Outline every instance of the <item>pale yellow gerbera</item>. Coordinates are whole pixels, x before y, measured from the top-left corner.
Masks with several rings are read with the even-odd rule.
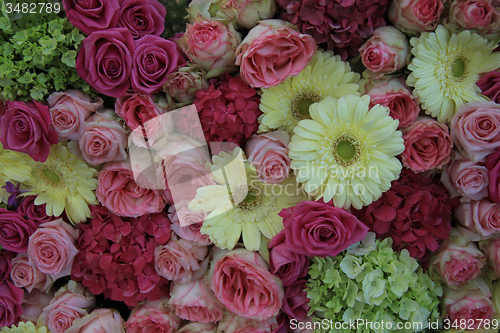
[[[94,191],[97,187],[96,170],[89,167],[86,163],[79,159],[61,144],[52,146],[49,156],[45,162],[36,162],[30,159],[28,162],[32,168],[32,174],[33,185],[31,190],[23,195],[38,195],[34,203],[38,205],[46,203],[46,213],[50,216],[60,216],[64,210],[70,222],[74,224],[85,221],[90,215],[89,204],[98,204]]]
[[[236,148],[231,155],[223,152],[213,158],[213,162],[210,166],[217,184],[203,187],[197,190],[196,198],[187,205],[191,211],[202,210],[209,214],[202,225],[201,232],[208,235],[215,245],[224,249],[233,249],[242,236],[245,247],[251,251],[257,251],[261,246],[261,234],[269,239],[273,237],[283,229],[282,219],[278,214],[282,209],[293,206],[306,198],[300,190],[292,177],[279,184],[268,184],[255,180],[255,171],[245,160],[241,148]]]
[[[348,96],[338,99],[328,98],[311,106],[311,120],[301,120],[295,129],[289,148],[292,169],[296,172],[297,181],[304,184],[304,190],[318,200],[322,197],[325,202],[332,200],[336,207],[348,208],[352,205],[357,210],[381,197],[382,193],[389,189],[393,180],[397,179],[402,168],[401,164],[395,156],[404,151],[404,143],[401,132],[397,131],[398,121],[390,117],[388,109],[380,105],[369,108],[370,96]]]
[[[27,184],[31,183],[31,168],[28,164],[26,158],[30,158],[28,156],[14,151],[3,149],[3,146],[0,142],[0,202],[7,203],[10,195],[3,187],[8,180],[14,183],[19,182]]]
[[[33,322],[27,321],[29,322],[23,323],[25,322],[20,322],[17,326],[13,324],[10,328],[6,327],[5,327],[1,329],[0,333],[50,333],[49,329],[45,326],[39,325],[34,326]]]
[[[293,130],[299,121],[305,119],[310,119],[309,110],[310,105],[320,101],[329,96],[338,98],[345,95],[358,94],[358,82],[360,78],[359,74],[352,72],[349,64],[341,60],[340,56],[334,56],[332,51],[324,52],[319,50],[313,57],[310,65],[306,66],[296,77],[290,77],[282,83],[274,87],[263,89],[261,98],[260,109],[263,113],[259,118],[260,125],[259,132],[266,132],[274,129],[278,129],[286,131],[292,136]]]
[[[441,122],[449,122],[460,106],[465,103],[472,101],[483,101],[487,99],[480,95],[481,91],[476,84],[479,78],[479,74],[491,71],[500,67],[500,52],[491,53],[497,46],[479,35],[466,30],[456,34],[451,34],[445,27],[440,25],[433,33],[423,32],[419,38],[415,37],[410,40],[414,57],[407,68],[412,71],[406,82],[409,86],[414,87],[413,94],[419,97],[426,114],[436,117]]]

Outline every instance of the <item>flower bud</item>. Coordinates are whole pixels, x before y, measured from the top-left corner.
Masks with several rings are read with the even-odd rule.
[[[174,109],[188,104],[194,101],[196,95],[196,91],[200,89],[208,89],[209,85],[205,77],[205,73],[199,66],[188,63],[185,67],[181,67],[175,72],[168,75],[168,80],[163,86],[164,91],[171,97],[176,106]]]

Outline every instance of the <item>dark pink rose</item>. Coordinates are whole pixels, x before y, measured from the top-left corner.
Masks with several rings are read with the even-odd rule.
[[[130,87],[130,77],[132,69],[132,58],[135,48],[135,43],[132,35],[128,29],[124,28],[113,28],[94,32],[84,40],[77,57],[76,62],[76,71],[83,79],[99,92],[109,96],[117,98],[124,94]]]
[[[16,286],[20,288],[25,288],[29,293],[34,289],[40,290],[44,292],[48,291],[52,285],[53,282],[51,278],[45,274],[39,271],[35,266],[30,264],[28,255],[24,254],[19,254],[14,258],[12,260],[12,270],[10,276],[13,282]]]
[[[24,293],[22,289],[17,287],[8,280],[3,280],[5,281],[0,281],[0,327],[6,327],[10,326],[15,323],[19,316],[21,316],[23,312],[23,309],[21,304],[23,299]]]
[[[17,210],[19,214],[25,217],[25,219],[29,219],[34,220],[35,224],[39,224],[51,221],[59,218],[52,216],[48,216],[46,213],[46,204],[36,205],[35,206],[34,202],[37,196],[26,196],[21,203]]]
[[[285,241],[287,246],[287,250],[308,256],[319,256],[323,257],[330,256],[334,257],[351,245],[364,239],[369,228],[348,211],[323,202],[303,201],[295,206],[283,210],[278,214],[283,218],[283,222],[285,230]]]
[[[472,241],[478,241],[490,238],[496,235],[497,237],[500,233],[500,204],[491,202],[489,199],[485,198],[479,201],[466,201],[462,202],[455,212],[456,219],[461,224],[458,227],[461,233],[467,238]]]
[[[23,216],[16,212],[13,212],[3,208],[0,208],[0,244],[4,249],[18,253],[26,253],[28,250],[28,245],[29,237],[38,229],[34,221],[30,219],[24,219]]]
[[[118,20],[120,5],[121,0],[63,0],[64,9],[69,20],[73,25],[88,35],[95,31],[104,30],[116,27]]]
[[[310,308],[308,304],[310,300],[307,298],[307,294],[306,287],[307,280],[302,279],[296,281],[292,284],[284,288],[285,296],[283,303],[282,311],[287,314],[292,318],[299,320],[305,318]]]
[[[52,122],[48,106],[35,101],[26,103],[17,101],[7,103],[5,112],[0,119],[0,141],[3,145],[3,149],[8,149],[28,154],[33,160],[41,162],[45,162],[49,154],[51,145],[58,143],[58,135],[50,126]]]
[[[157,36],[151,35],[143,37],[136,41],[136,48],[132,58],[133,64],[133,69],[131,75],[131,79],[132,89],[136,92],[146,94],[154,94],[162,90],[162,86],[168,79],[167,75],[175,71],[180,66],[184,65],[185,61],[183,57],[179,55],[176,44],[173,42]]]
[[[445,5],[446,1],[440,0],[396,0],[390,2],[388,13],[389,20],[398,28],[404,32],[412,35],[416,35],[420,32],[429,31],[434,31],[439,23],[445,9]]]
[[[119,17],[117,26],[126,28],[130,30],[134,38],[137,39],[147,35],[155,35],[160,36],[164,29],[164,23],[166,15],[166,9],[161,3],[156,0],[125,0],[120,4]]]
[[[128,333],[160,332],[165,333],[172,333],[177,332],[182,323],[182,320],[176,316],[173,309],[168,304],[168,298],[163,298],[153,302],[146,302],[139,305],[134,308],[130,316],[125,324]]]
[[[285,240],[285,231],[283,230],[275,236],[269,243],[269,264],[271,273],[280,278],[284,286],[290,285],[294,282],[307,275],[310,262],[308,257],[288,250]]]
[[[496,203],[500,203],[500,148],[499,148],[487,157],[486,162],[486,167],[489,172],[489,185],[488,187],[489,197],[492,201]]]
[[[0,253],[0,281],[4,281],[9,275],[12,269],[11,261],[16,255],[15,253],[10,251],[2,250]]]
[[[478,80],[477,85],[481,90],[483,95],[489,97],[493,101],[498,104],[500,104],[500,72],[498,69],[488,73],[481,77],[479,81]]]

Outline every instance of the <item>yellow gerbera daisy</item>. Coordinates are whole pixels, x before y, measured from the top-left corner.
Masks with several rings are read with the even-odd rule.
[[[32,322],[29,321],[25,323],[24,322],[20,322],[17,326],[13,325],[9,328],[5,327],[1,329],[0,333],[50,333],[49,329],[45,326],[39,325],[35,326]]]
[[[413,93],[419,97],[426,114],[436,117],[441,122],[450,121],[456,111],[462,104],[472,101],[483,101],[487,99],[480,95],[481,91],[476,84],[481,73],[488,72],[500,67],[500,52],[491,53],[497,46],[479,35],[466,30],[456,34],[451,34],[445,27],[440,25],[434,33],[424,32],[419,38],[415,37],[410,40],[414,57],[408,67],[412,71],[407,80],[408,85],[414,87]]]
[[[401,132],[397,131],[398,121],[390,117],[388,109],[380,105],[369,108],[370,97],[366,95],[361,97],[351,95],[338,99],[328,98],[311,106],[311,120],[301,120],[295,129],[289,148],[292,169],[296,172],[297,181],[304,184],[304,190],[318,200],[322,197],[325,202],[332,200],[336,207],[349,208],[352,204],[357,210],[377,199],[391,187],[391,181],[397,179],[402,168],[401,164],[395,156],[404,151],[404,143]]]
[[[3,149],[3,146],[0,142],[0,202],[7,203],[10,195],[3,187],[7,181],[16,182],[21,182],[27,184],[31,183],[31,168],[28,164],[26,158],[24,154],[9,150]]]
[[[28,161],[32,168],[32,173],[33,185],[31,190],[23,195],[39,195],[35,200],[35,205],[46,204],[46,213],[50,216],[60,216],[64,210],[70,222],[74,224],[85,221],[90,215],[89,204],[98,204],[94,191],[97,187],[96,170],[90,167],[84,162],[79,159],[61,144],[51,146],[50,153],[46,161],[42,163],[31,160]]]
[[[293,130],[299,121],[303,119],[310,119],[309,110],[310,105],[320,101],[329,96],[338,98],[345,95],[358,94],[358,82],[360,78],[359,74],[352,72],[349,64],[341,60],[340,56],[334,56],[332,51],[324,52],[319,50],[313,57],[310,65],[306,66],[296,77],[290,77],[282,83],[274,87],[263,89],[261,98],[260,109],[263,113],[259,119],[260,124],[259,129],[260,132],[266,132],[275,129],[285,130],[292,136]]]
[[[306,199],[302,192],[298,189],[294,179],[290,178],[279,184],[267,184],[256,180],[255,170],[245,161],[241,148],[236,148],[231,155],[222,151],[218,156],[214,156],[211,168],[217,185],[211,185],[203,187],[197,190],[196,198],[191,201],[188,206],[191,211],[202,210],[209,214],[202,225],[201,232],[208,235],[215,245],[224,249],[233,249],[242,235],[244,246],[251,251],[257,251],[261,246],[261,234],[269,239],[273,237],[283,229],[282,218],[277,214],[284,208],[288,208]]]

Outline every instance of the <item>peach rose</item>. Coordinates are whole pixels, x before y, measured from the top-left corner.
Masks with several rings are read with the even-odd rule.
[[[29,264],[29,259],[28,255],[24,254],[19,254],[14,258],[12,260],[12,269],[10,273],[10,277],[15,285],[20,288],[25,288],[29,293],[34,289],[40,290],[44,292],[50,289],[52,285],[53,281],[50,277],[43,273],[34,266]]]
[[[460,225],[458,228],[465,237],[472,241],[478,241],[490,238],[500,234],[500,204],[491,202],[487,197],[478,201],[470,201],[464,202],[455,210],[455,216]]]
[[[118,311],[104,308],[100,308],[95,310],[81,318],[75,320],[70,328],[65,333],[111,333],[124,332],[124,321]]]
[[[146,302],[139,305],[134,308],[129,318],[125,324],[128,333],[156,332],[171,333],[176,332],[182,323],[182,320],[176,316],[173,310],[169,307],[167,298],[163,298],[153,302]]]

